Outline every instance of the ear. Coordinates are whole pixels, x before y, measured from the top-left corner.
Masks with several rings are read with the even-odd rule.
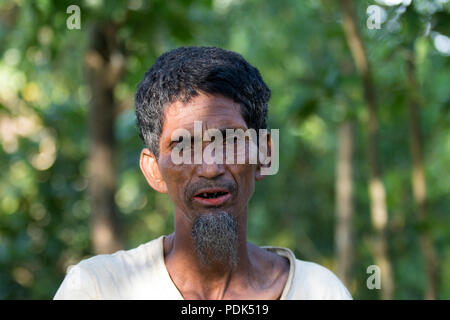
[[[147,148],[145,148],[141,151],[140,158],[140,168],[146,179],[148,183],[152,188],[161,193],[167,193],[167,186],[160,172],[157,160],[153,153]]]
[[[261,174],[261,168],[265,167],[269,168],[271,165],[272,157],[271,159],[272,149],[272,139],[270,134],[267,130],[267,133],[263,135],[260,139],[258,149],[258,162],[255,175],[255,180],[259,181],[263,180],[266,176]],[[261,139],[265,139],[264,143],[262,143]]]

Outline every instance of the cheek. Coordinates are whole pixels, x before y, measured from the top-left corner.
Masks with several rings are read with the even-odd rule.
[[[235,178],[238,184],[239,188],[239,194],[238,196],[244,200],[248,201],[253,194],[254,190],[256,169],[258,166],[249,164],[244,164],[240,165],[235,165],[230,168],[230,170]]]
[[[177,203],[179,201],[178,198],[182,197],[184,188],[189,177],[190,168],[185,165],[176,165],[171,161],[170,156],[166,157],[160,157],[159,163],[161,174],[167,186],[169,196],[173,201]]]

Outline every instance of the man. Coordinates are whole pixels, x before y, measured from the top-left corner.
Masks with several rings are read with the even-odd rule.
[[[266,129],[267,108],[270,92],[257,70],[236,53],[217,48],[201,47],[183,47],[163,54],[148,71],[139,85],[135,98],[137,119],[140,135],[147,147],[142,150],[140,157],[140,167],[149,185],[158,192],[167,193],[175,206],[175,231],[131,250],[118,252],[111,255],[99,255],[83,261],[72,268],[56,294],[54,299],[351,299],[349,292],[331,271],[314,263],[297,260],[290,249],[277,247],[259,247],[246,241],[248,203],[254,191],[254,182],[263,179],[262,169],[271,165],[266,161],[250,162],[223,161],[224,154],[212,152],[213,161],[188,161],[174,164],[174,155],[180,152],[189,160],[206,149],[211,139],[199,138],[195,126],[200,124],[200,136],[213,129],[223,132],[230,130]],[[259,146],[267,142],[269,152],[273,149],[272,140],[268,134],[255,143]],[[245,160],[249,159],[249,141],[244,148]],[[191,140],[201,143],[199,149],[190,145]],[[193,138],[187,137],[175,134],[181,130]]]

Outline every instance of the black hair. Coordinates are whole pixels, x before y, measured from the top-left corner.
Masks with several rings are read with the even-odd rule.
[[[240,54],[230,51],[215,47],[181,47],[162,54],[145,74],[138,86],[135,98],[137,123],[140,137],[144,143],[155,156],[159,157],[159,140],[163,123],[164,107],[176,101],[188,102],[200,92],[208,94],[219,94],[229,98],[241,105],[241,113],[248,127],[256,130],[267,128],[267,112],[271,91],[264,82],[257,68],[250,65]]]

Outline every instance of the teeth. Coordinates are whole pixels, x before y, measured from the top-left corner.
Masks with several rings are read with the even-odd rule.
[[[205,192],[200,195],[200,196],[204,198],[210,199],[211,198],[217,198],[226,194],[225,192],[217,192],[209,193]]]

